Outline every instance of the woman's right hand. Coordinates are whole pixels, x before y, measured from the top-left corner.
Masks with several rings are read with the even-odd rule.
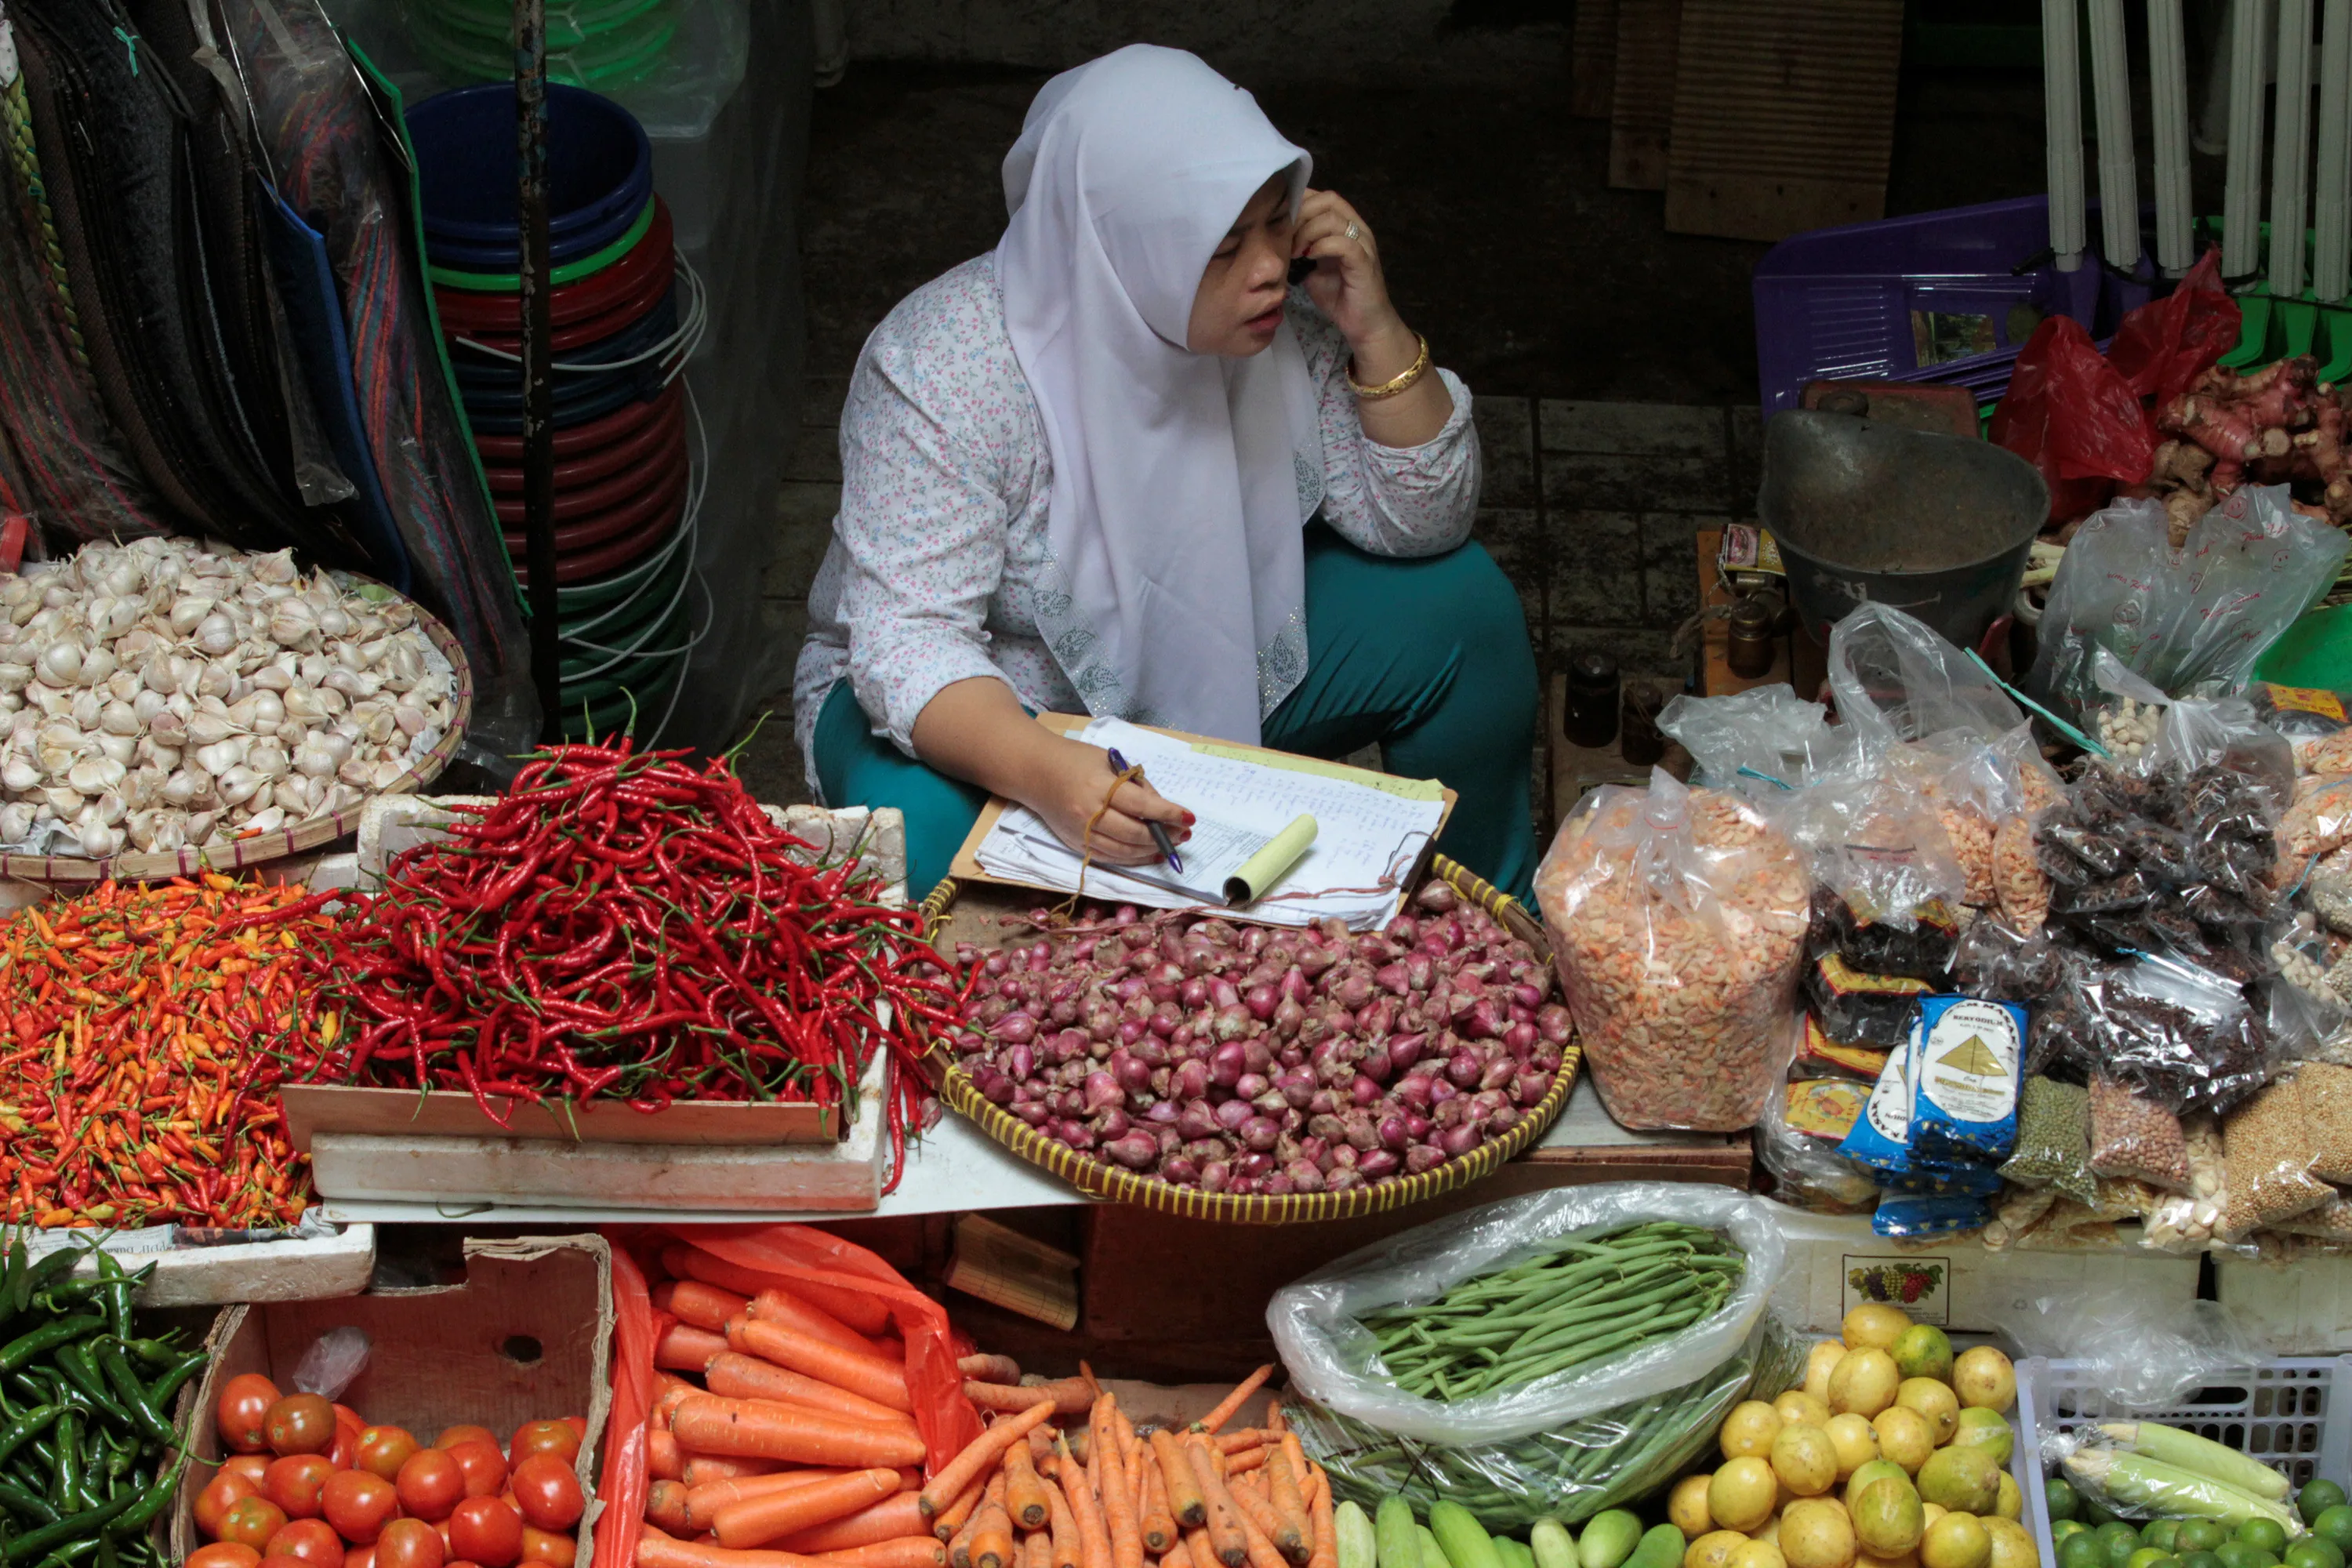
[[[1156,820],[1180,846],[1188,837],[1193,816],[1141,781],[1118,782],[1105,810],[1106,794],[1111,792],[1115,777],[1100,747],[1051,736],[1036,761],[1034,780],[1021,797],[1074,850],[1091,853],[1096,860],[1113,865],[1146,865],[1161,859],[1145,823]]]

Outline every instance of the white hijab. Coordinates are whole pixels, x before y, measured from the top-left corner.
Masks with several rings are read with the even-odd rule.
[[[1040,631],[1089,710],[1255,744],[1261,721],[1305,673],[1302,526],[1321,496],[1323,466],[1314,393],[1297,340],[1286,321],[1269,349],[1245,360],[1195,354],[1185,347],[1190,312],[1205,268],[1247,201],[1270,177],[1287,172],[1294,205],[1305,188],[1311,159],[1278,134],[1249,95],[1185,52],[1138,44],[1055,77],[1039,93],[1003,168],[1010,222],[994,256],[1013,346],[1042,415],[1054,469],[1047,525],[1060,585],[1040,595]]]

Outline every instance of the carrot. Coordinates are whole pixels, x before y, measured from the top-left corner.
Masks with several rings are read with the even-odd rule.
[[[725,1458],[710,1456],[697,1455],[686,1458],[681,1478],[689,1488],[718,1481],[751,1477],[761,1477],[784,1471],[785,1467],[777,1461],[755,1458]]]
[[[761,1458],[839,1467],[898,1466],[922,1462],[926,1449],[920,1437],[805,1408],[761,1401],[735,1400],[707,1394],[683,1401],[673,1415],[672,1428],[679,1443],[701,1452],[729,1458]]]
[[[945,1546],[950,1568],[973,1568],[971,1550],[982,1525],[988,1504],[983,1500]]]
[[[1047,1525],[1051,1517],[1045,1484],[1036,1473],[1028,1442],[1009,1444],[1003,1454],[1003,1471],[1006,1478],[1007,1510],[1013,1521],[1025,1530],[1036,1530]]]
[[[1231,1455],[1264,1444],[1266,1440],[1265,1430],[1257,1428],[1242,1428],[1234,1431],[1218,1434],[1213,1439],[1220,1452]]]
[[[1213,1452],[1202,1442],[1196,1440],[1186,1443],[1186,1457],[1200,1489],[1205,1509],[1210,1541],[1217,1560],[1229,1568],[1241,1568],[1248,1555],[1247,1543],[1237,1520],[1237,1507],[1216,1468]]]
[[[1266,1461],[1267,1456],[1275,1451],[1265,1445],[1241,1451],[1223,1459],[1224,1468],[1228,1476],[1246,1473],[1260,1468]]]
[[[743,1319],[740,1334],[730,1334],[730,1346],[783,1367],[828,1383],[899,1412],[911,1412],[912,1403],[903,1369],[867,1353],[847,1351],[786,1326],[754,1318]]]
[[[717,1354],[723,1353],[729,1347],[724,1336],[681,1322],[672,1325],[656,1344],[655,1364],[657,1368],[700,1373]]]
[[[1189,1529],[1185,1531],[1184,1545],[1186,1554],[1194,1568],[1215,1568],[1219,1562],[1208,1531],[1204,1529]]]
[[[677,1539],[657,1529],[646,1528],[641,1534],[635,1556],[635,1568],[826,1568],[822,1560],[783,1552],[767,1551],[739,1551]]]
[[[976,1477],[963,1492],[955,1499],[947,1509],[934,1517],[933,1534],[943,1542],[950,1542],[965,1526],[984,1498],[987,1484]],[[920,1513],[920,1497],[919,1492],[918,1503]]]
[[[974,1534],[971,1549],[973,1568],[1017,1568],[1011,1521],[1007,1511],[1000,1502],[985,1501],[976,1516],[979,1522]]]
[[[883,1335],[894,1325],[890,1307],[885,1300],[866,1291],[796,1279],[790,1283],[791,1292],[862,1333],[871,1336]]]
[[[1205,1528],[1206,1517],[1203,1496],[1182,1447],[1172,1434],[1163,1429],[1152,1432],[1149,1440],[1163,1480],[1170,1510],[1179,1523],[1192,1529]]]
[[[737,1267],[698,1248],[674,1242],[663,1249],[662,1261],[667,1272],[679,1279],[690,1278],[755,1299],[761,1292],[779,1289],[775,1279],[758,1270]],[[859,1297],[871,1310],[859,1310],[856,1315],[874,1321],[877,1331],[888,1323],[887,1309],[869,1297]],[[818,1303],[818,1298],[795,1281],[788,1293],[810,1303]],[[819,1310],[855,1333],[850,1320],[830,1307],[820,1305]]]
[[[958,1370],[961,1375],[967,1379],[1004,1384],[1017,1384],[1021,1376],[1019,1365],[1013,1358],[999,1354],[977,1353],[959,1358]]]
[[[729,1319],[746,1310],[747,1299],[720,1288],[690,1279],[667,1281],[654,1290],[654,1305],[689,1326],[714,1331],[721,1331]]]
[[[722,1546],[737,1550],[763,1545],[787,1535],[852,1514],[897,1492],[899,1479],[895,1467],[852,1471],[802,1486],[740,1500],[717,1510],[711,1525]]]
[[[995,1464],[1009,1447],[1023,1439],[1052,1413],[1051,1405],[1040,1402],[1021,1414],[990,1426],[935,1474],[924,1489],[922,1498],[925,1513],[934,1515],[985,1469]]]
[[[1023,1568],[1053,1568],[1051,1530],[1038,1530],[1027,1534],[1023,1544]]]
[[[704,1482],[689,1488],[687,1510],[688,1520],[696,1530],[709,1530],[719,1510],[741,1501],[796,1490],[810,1485],[832,1479],[844,1472],[828,1468],[805,1468]]]
[[[1075,1515],[1062,1489],[1057,1484],[1049,1493],[1049,1518],[1052,1568],[1080,1568],[1080,1543]]]
[[[674,1433],[667,1431],[649,1431],[647,1435],[647,1468],[649,1477],[655,1479],[682,1481],[684,1458],[680,1445]]]
[[[667,1430],[675,1406],[685,1398],[704,1392],[702,1388],[668,1372],[658,1370],[655,1373],[656,1398],[648,1416],[656,1429]]]
[[[709,1392],[730,1397],[764,1399],[816,1409],[866,1424],[916,1430],[909,1415],[832,1384],[789,1370],[739,1348],[714,1358],[704,1374]],[[730,1324],[730,1343],[749,1344],[749,1321],[739,1318]]]
[[[1169,1547],[1161,1555],[1160,1568],[1191,1568],[1189,1552],[1181,1536],[1171,1542]]]
[[[1238,1514],[1247,1550],[1250,1568],[1292,1568],[1290,1564],[1266,1533],[1259,1527],[1251,1512],[1245,1509]]]
[[[1171,1548],[1181,1548],[1162,1472],[1151,1451],[1139,1441],[1138,1445],[1144,1487],[1139,1523],[1144,1545],[1148,1551],[1165,1557]]]
[[[1333,1499],[1328,1474],[1318,1468],[1311,1472],[1311,1495],[1307,1499],[1311,1520],[1312,1540],[1307,1568],[1338,1568],[1337,1537]]]
[[[1045,1397],[1053,1400],[1056,1415],[1067,1416],[1086,1414],[1090,1408],[1097,1391],[1083,1380],[1073,1378],[1029,1384],[1012,1384],[967,1380],[963,1386],[966,1396],[983,1410],[1018,1412]]]
[[[1273,1510],[1280,1528],[1268,1533],[1276,1545],[1294,1564],[1303,1564],[1311,1548],[1311,1521],[1287,1450],[1297,1440],[1289,1437],[1281,1449],[1270,1449],[1265,1470]]]
[[[1237,1518],[1245,1526],[1244,1540],[1253,1531],[1271,1542],[1277,1539],[1276,1532],[1281,1527],[1282,1521],[1273,1504],[1258,1489],[1244,1485],[1229,1486],[1228,1493],[1236,1506]]]
[[[916,1489],[905,1489],[852,1514],[799,1532],[778,1544],[784,1550],[817,1554],[837,1552],[903,1537],[919,1536],[943,1546],[929,1532],[929,1523],[921,1516]]]
[[[688,1509],[688,1490],[681,1482],[668,1479],[657,1479],[648,1483],[645,1518],[669,1530],[690,1530]]]
[[[761,1289],[747,1305],[750,1317],[799,1331],[852,1352],[885,1359],[877,1343],[794,1291],[771,1284]]]
[[[1195,1425],[1195,1430],[1214,1434],[1235,1415],[1247,1401],[1268,1379],[1275,1369],[1272,1363],[1262,1365],[1243,1380],[1204,1417]]]
[[[894,1538],[824,1553],[819,1561],[848,1568],[947,1568],[946,1550],[942,1544],[927,1534]]]
[[[1026,1443],[1034,1468],[1041,1477],[1050,1479],[1054,1477],[1057,1464],[1057,1458],[1054,1446],[1052,1427],[1041,1426],[1033,1428],[1028,1434]]]
[[[1108,1529],[1112,1568],[1142,1568],[1143,1550],[1133,1490],[1129,1483],[1127,1465],[1118,1443],[1116,1396],[1106,1392],[1095,1405],[1091,1426],[1097,1447],[1096,1468],[1100,1479],[1099,1494]]]
[[[1087,1474],[1068,1452],[1065,1442],[1060,1480],[1076,1524],[1082,1568],[1112,1568],[1110,1542]]]

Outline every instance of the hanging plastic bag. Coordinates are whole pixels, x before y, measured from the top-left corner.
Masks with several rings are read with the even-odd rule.
[[[1309,1454],[1327,1468],[1340,1495],[1370,1505],[1386,1490],[1401,1490],[1421,1509],[1440,1496],[1464,1502],[1489,1529],[1515,1529],[1543,1516],[1572,1522],[1662,1485],[1711,1444],[1721,1417],[1742,1397],[1770,1397],[1801,1377],[1801,1348],[1766,1329],[1766,1305],[1782,1272],[1786,1247],[1769,1203],[1744,1194],[1680,1184],[1625,1183],[1562,1189],[1509,1199],[1412,1229],[1345,1257],[1276,1291],[1266,1318],[1290,1381],[1289,1417]],[[1661,1220],[1713,1230],[1742,1256],[1745,1267],[1719,1307],[1673,1336],[1508,1388],[1449,1403],[1407,1392],[1390,1375],[1363,1317],[1386,1308],[1433,1301],[1460,1283],[1559,1252],[1566,1244]]]
[[[1596,1089],[1612,1115],[1628,1128],[1730,1131],[1752,1126],[1781,1074],[1809,908],[1807,879],[1797,852],[1747,801],[1718,791],[1689,791],[1660,769],[1646,790],[1604,786],[1571,814],[1537,872],[1536,890]]]
[[[1855,608],[1833,626],[1827,657],[1828,679],[1841,722],[1853,730],[1864,746],[1883,751],[1900,742],[1918,741],[1957,731],[1988,742],[2026,722],[2024,714],[1988,673],[1934,629],[1904,611],[1868,602]]]
[[[2105,358],[2136,395],[2158,407],[2186,392],[2240,341],[2242,310],[2220,282],[2220,247],[2210,247],[2168,294],[2128,311],[2118,324]]]
[[[2218,1301],[2187,1300],[2132,1284],[2085,1287],[2078,1282],[2063,1291],[1994,1305],[1995,1320],[2028,1354],[2084,1363],[2096,1387],[2124,1409],[2159,1409],[2175,1405],[2197,1389],[2248,1372],[2264,1353],[2242,1322]]]
[[[2245,486],[2207,511],[2179,551],[2172,548],[2163,506],[2153,500],[2122,501],[2090,517],[2076,533],[2058,571],[2039,628],[2039,649],[2024,688],[2041,700],[2072,709],[2082,707],[2095,690],[2093,650],[2104,646],[2153,686],[2174,697],[2232,689],[2242,682],[2262,653],[2334,584],[2352,545],[2344,531],[2294,510],[2285,486]]]
[[[1987,432],[1989,439],[2033,463],[2049,487],[2053,522],[2081,517],[2106,500],[2115,485],[2141,483],[2151,470],[2157,443],[2154,426],[2133,385],[2099,351],[2084,326],[2069,318],[2053,314],[2038,326],[2018,355],[2008,390],[1996,408]]]
[[[652,1308],[646,1278],[627,1248],[608,1233],[612,1245],[612,1276],[615,1321],[612,1358],[613,1385],[605,1434],[604,1467],[594,1506],[601,1510],[593,1522],[593,1562],[634,1563],[643,1531],[648,1483],[648,1424],[655,1395],[654,1350],[675,1319]]]
[[[1801,788],[1839,763],[1853,748],[1853,732],[1830,724],[1824,705],[1800,700],[1787,685],[1775,683],[1721,698],[1675,696],[1661,712],[1657,727],[1689,750],[1696,765],[1692,783],[1700,787],[1735,791],[1771,806],[1773,798]]]
[[[347,1324],[320,1336],[304,1353],[291,1378],[291,1387],[299,1392],[318,1394],[331,1402],[337,1400],[367,1367],[373,1345],[365,1331]]]

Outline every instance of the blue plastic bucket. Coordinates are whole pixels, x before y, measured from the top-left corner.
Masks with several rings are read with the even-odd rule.
[[[454,89],[423,100],[407,111],[406,121],[418,166],[428,247],[440,241],[501,252],[510,263],[519,243],[515,164],[515,104],[512,85],[500,82]],[[651,144],[637,120],[616,101],[583,89],[551,82],[548,89],[551,239],[560,244],[585,233],[608,229],[604,244],[625,232],[652,195]]]

